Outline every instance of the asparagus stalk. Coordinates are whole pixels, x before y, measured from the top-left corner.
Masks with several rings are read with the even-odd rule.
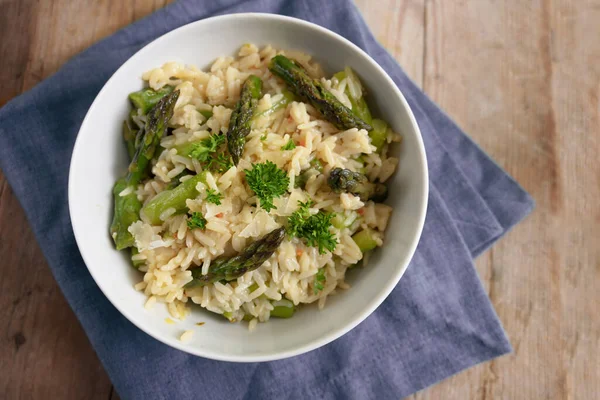
[[[356,116],[374,128],[368,132],[373,144],[380,152],[387,137],[388,126],[384,121],[377,119],[373,119],[365,98],[363,85],[358,77],[351,68],[347,67],[343,70],[333,75],[340,82],[345,78],[347,82],[345,89],[345,93],[348,97],[352,106],[352,111]]]
[[[134,157],[135,153],[135,142],[137,134],[139,130],[133,128],[131,120],[125,120],[123,124],[123,137],[126,144],[129,157],[130,161]]]
[[[350,169],[335,168],[331,170],[328,180],[328,184],[335,193],[346,192],[360,197],[362,201],[372,200],[375,201],[383,201],[387,194],[387,190],[386,186],[380,183],[371,183],[366,176],[360,173],[351,171]]]
[[[360,249],[362,253],[375,249],[377,247],[377,243],[373,235],[373,231],[369,230],[370,229],[366,229],[358,232],[351,237]]]
[[[207,120],[211,118],[213,116],[213,112],[208,110],[199,110],[200,114],[204,116]]]
[[[150,88],[146,88],[139,91],[130,93],[128,97],[135,109],[142,109],[142,113],[145,114],[149,112],[162,98],[169,94],[173,92],[174,87],[170,86],[165,86],[158,90],[154,90]]]
[[[373,119],[372,122],[373,130],[369,132],[369,136],[371,139],[371,144],[375,146],[380,153],[386,141],[388,134],[389,129],[388,125],[385,121],[378,119]]]
[[[294,100],[295,96],[292,92],[285,90],[281,92],[283,96],[277,101],[272,103],[271,107],[263,111],[256,113],[253,118],[257,118],[263,116],[268,116],[285,107],[291,103]]]
[[[310,167],[299,174],[296,178],[294,184],[296,188],[304,188],[308,180],[311,176],[320,174],[323,170],[323,165],[319,159],[315,158],[310,163]]]
[[[220,281],[231,281],[243,276],[246,272],[254,270],[258,268],[267,260],[268,260],[277,249],[285,237],[285,228],[281,227],[272,231],[248,246],[244,249],[235,257],[218,259],[212,263],[207,274],[202,276],[201,268],[196,268],[192,270],[192,274],[193,280],[186,285],[187,288],[201,286]]]
[[[380,153],[385,143],[390,130],[387,123],[380,119],[373,119],[365,99],[363,86],[356,74],[348,66],[342,71],[333,75],[341,82],[345,78],[347,82],[345,93],[348,97],[351,103],[353,113],[366,122],[371,125],[373,129],[369,133],[372,144],[377,147],[377,151]]]
[[[128,169],[127,182],[132,185],[139,183],[146,172],[150,162],[160,144],[160,142],[167,129],[167,125],[173,114],[174,108],[180,92],[177,90],[165,96],[156,103],[155,107],[151,109],[147,116],[147,120],[144,129],[137,135],[135,145],[136,151]]]
[[[145,127],[138,132],[135,141],[135,152],[129,166],[127,175],[116,182],[113,188],[114,204],[114,212],[110,230],[111,235],[118,250],[133,246],[134,240],[128,229],[131,224],[139,220],[139,213],[142,205],[137,198],[135,191],[137,185],[146,173],[150,160],[153,156],[166,129],[168,122],[172,116],[175,103],[179,95],[179,91],[175,91],[161,99],[149,113]],[[122,191],[130,187],[129,194],[121,196]]]
[[[188,170],[186,169],[172,179],[166,187],[166,190],[170,190],[175,188],[181,184],[181,178],[193,174]]]
[[[270,317],[281,318],[290,318],[294,315],[295,309],[294,304],[289,300],[285,299],[281,299],[272,303],[274,307],[270,313]]]
[[[339,129],[346,129],[355,128],[371,130],[371,126],[353,113],[350,109],[345,106],[330,92],[326,89],[320,81],[310,78],[304,69],[293,61],[282,55],[276,55],[271,61],[269,67],[270,71],[284,80],[294,93],[310,102],[323,116],[327,120],[332,123]]]
[[[250,75],[243,84],[241,92],[240,99],[236,105],[232,113],[227,134],[228,148],[235,166],[237,165],[242,155],[245,143],[246,137],[251,131],[251,123],[254,112],[256,108],[257,102],[261,95],[262,87],[262,80],[256,76]]]
[[[364,96],[364,89],[359,79],[352,69],[347,67],[343,70],[333,75],[341,82],[345,78],[347,81],[346,87],[344,92],[348,97],[352,106],[353,113],[372,126],[372,117]]]
[[[174,188],[169,190],[165,190],[159,193],[146,204],[142,209],[142,211],[152,225],[161,225],[163,221],[159,218],[161,214],[170,208],[174,208],[176,214],[188,211],[186,200],[190,198],[195,198],[198,194],[196,187],[199,182],[206,183],[206,177],[205,173],[201,173],[184,181]]]
[[[139,212],[142,207],[142,203],[138,200],[137,195],[133,189],[129,194],[122,196],[119,194],[129,187],[125,178],[120,178],[115,184],[113,188],[114,204],[114,214],[110,229],[111,237],[113,238],[117,250],[121,250],[133,246],[134,240],[128,228],[131,224],[139,220]]]
[[[225,311],[222,315],[224,315],[222,316],[228,320],[233,323],[238,321],[234,318],[233,319],[233,314],[234,313]]]
[[[132,258],[132,263],[134,268],[138,269],[142,266],[145,265],[145,261],[141,260],[133,260]],[[135,255],[139,254],[139,251],[137,247],[133,246],[132,248],[131,246],[131,257],[135,256]]]

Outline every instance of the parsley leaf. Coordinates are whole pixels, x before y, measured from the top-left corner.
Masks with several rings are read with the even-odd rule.
[[[202,162],[209,162],[211,159],[211,155],[217,151],[221,145],[225,144],[226,138],[224,134],[214,134],[209,137],[202,140],[195,145],[193,149],[189,152],[189,156],[198,160]]]
[[[265,141],[267,139],[267,135],[266,134],[262,134],[264,135],[261,135],[260,139],[261,141]]]
[[[226,136],[223,134],[214,134],[196,143],[192,143],[190,148],[186,148],[183,154],[204,163],[206,168],[210,170],[223,173],[227,171],[233,164],[229,156],[224,153],[226,152],[219,152],[220,147],[226,143]]]
[[[337,244],[336,236],[328,230],[332,225],[331,221],[335,214],[321,211],[316,214],[310,215],[309,209],[312,205],[312,200],[303,203],[299,202],[300,208],[291,215],[288,220],[288,227],[287,231],[289,235],[304,239],[308,246],[318,247],[320,255],[328,251],[333,252]]]
[[[193,212],[189,218],[188,216],[187,224],[189,229],[193,230],[198,228],[200,229],[204,229],[206,225],[207,221],[204,217],[200,212]]]
[[[310,217],[309,208],[313,205],[314,201],[310,200],[303,202],[298,201],[299,209],[294,212],[288,219],[288,226],[287,231],[290,236],[300,236],[299,233],[306,219]]]
[[[324,268],[320,268],[315,276],[315,279],[313,287],[314,294],[316,294],[320,291],[324,289],[323,282],[327,281],[326,280],[325,272],[325,268],[323,267]]]
[[[282,195],[286,192],[290,182],[288,177],[284,171],[280,169],[271,160],[264,163],[254,164],[251,170],[245,170],[246,176],[246,180],[250,188],[257,196],[260,200],[261,207],[268,212],[275,207],[273,203],[273,199]]]
[[[212,189],[207,189],[206,194],[206,196],[205,200],[210,203],[212,203],[216,205],[221,205],[221,200],[224,196],[222,194],[217,192]]]
[[[213,157],[208,161],[207,168],[211,170],[223,173],[230,169],[233,165],[231,158],[223,153],[219,153],[216,157]]]
[[[285,145],[281,147],[281,150],[285,151],[288,150],[292,150],[296,148],[296,144],[295,143],[291,138]]]

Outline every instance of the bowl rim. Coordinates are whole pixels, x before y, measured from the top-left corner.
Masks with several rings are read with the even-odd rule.
[[[369,55],[359,47],[339,34],[317,24],[297,18],[275,14],[247,12],[222,15],[206,18],[192,22],[170,31],[151,41],[124,62],[108,79],[96,96],[81,124],[73,149],[70,162],[68,188],[68,201],[71,224],[78,249],[89,272],[98,287],[111,304],[136,327],[160,342],[189,354],[219,361],[240,362],[267,362],[292,357],[317,349],[343,336],[362,322],[378,308],[396,286],[406,271],[413,257],[420,239],[424,225],[428,202],[429,189],[427,160],[422,135],[411,108],[403,94],[383,68]],[[365,59],[383,76],[407,111],[412,128],[416,134],[417,148],[424,167],[420,177],[424,183],[421,195],[423,199],[419,209],[415,234],[409,245],[404,265],[397,265],[398,270],[393,279],[387,281],[373,301],[344,325],[327,333],[319,339],[281,351],[274,351],[265,355],[225,355],[220,352],[214,352],[188,346],[175,337],[171,338],[164,337],[140,323],[114,299],[109,296],[88,262],[86,255],[81,249],[84,235],[78,229],[77,217],[73,209],[73,201],[76,197],[72,175],[81,140],[81,133],[89,117],[93,114],[101,96],[119,72],[128,65],[136,62],[142,53],[149,51],[160,42],[186,30],[194,29],[196,25],[213,22],[217,20],[226,21],[243,19],[254,18],[263,19],[267,22],[281,22],[298,25],[317,31],[345,44]]]

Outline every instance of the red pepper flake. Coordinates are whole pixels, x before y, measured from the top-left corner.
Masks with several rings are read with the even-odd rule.
[[[357,210],[357,213],[360,215],[364,215],[365,211],[364,208],[361,208]]]
[[[303,250],[301,249],[297,249],[296,252],[297,257],[301,257],[303,253]]]
[[[219,213],[217,214],[216,215],[217,218],[222,218],[223,217],[223,213]]]

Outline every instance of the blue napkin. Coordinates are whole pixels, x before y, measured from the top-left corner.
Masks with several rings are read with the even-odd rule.
[[[24,208],[54,275],[70,305],[74,310],[122,399],[238,399],[306,399],[399,399],[473,365],[511,351],[511,347],[477,276],[472,260],[529,213],[533,206],[532,199],[411,82],[394,60],[375,40],[353,3],[347,0],[324,1],[314,0],[217,1],[181,0],[105,39],[72,59],[57,73],[0,109],[0,166]],[[366,51],[388,72],[410,103],[422,131],[427,151],[431,182],[428,213],[421,241],[410,267],[398,286],[376,312],[351,332],[329,345],[301,356],[269,363],[239,364],[214,361],[192,356],[161,344],[132,325],[104,297],[90,276],[77,249],[70,223],[67,202],[68,167],[74,141],[85,113],[104,83],[123,62],[149,41],[180,26],[209,16],[236,12],[269,12],[292,16],[314,22],[341,34]]]

